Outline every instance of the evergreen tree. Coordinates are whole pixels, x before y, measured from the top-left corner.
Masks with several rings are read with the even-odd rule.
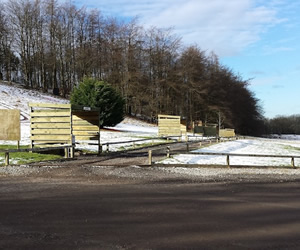
[[[119,123],[124,119],[124,108],[125,102],[121,95],[110,85],[102,81],[98,81],[94,79],[90,78],[85,78],[79,85],[78,87],[73,89],[70,99],[72,105],[76,105],[87,106],[100,109],[100,123],[101,127],[106,126],[114,126]]]

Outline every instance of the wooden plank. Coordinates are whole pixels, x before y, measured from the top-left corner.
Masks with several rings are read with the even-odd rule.
[[[65,112],[71,112],[71,110],[69,109],[61,109],[49,108],[47,109],[45,108],[41,109],[31,109],[31,113],[37,113],[50,112],[54,112],[58,113]]]
[[[51,135],[70,135],[70,129],[50,129],[46,128],[48,129],[35,129],[31,130],[31,134],[34,135],[53,134]]]
[[[170,121],[167,121],[163,122],[158,122],[158,126],[180,126],[180,122],[178,121],[174,122]]]
[[[76,141],[79,140],[98,140],[99,139],[99,135],[98,137],[94,136],[77,136],[75,137]]]
[[[85,126],[77,125],[73,125],[72,129],[74,130],[72,131],[99,131],[99,127],[95,125]]]
[[[161,118],[162,119],[166,118],[175,119],[179,119],[180,121],[181,117],[180,116],[168,115],[158,115],[159,120]]]
[[[67,111],[61,112],[49,111],[46,111],[42,112],[33,112],[29,115],[32,117],[70,117],[70,112],[65,112]]]
[[[47,143],[41,144],[34,144],[37,149],[37,147],[40,148],[44,148],[51,147],[49,148],[54,147],[54,148],[57,147],[62,146],[64,144],[68,144],[68,142],[57,143],[57,141],[52,144]]]
[[[98,133],[95,131],[73,131],[73,135],[78,136],[76,135],[89,136],[98,136]]]
[[[168,120],[164,121],[159,121],[158,124],[159,126],[164,125],[164,126],[169,125],[176,125],[180,126],[180,122],[178,121],[173,121]]]
[[[71,144],[71,141],[69,140],[35,140],[37,141],[33,141],[33,145],[37,145],[52,144],[50,145],[55,144]]]
[[[179,121],[182,119],[178,118],[159,118],[159,121]]]
[[[69,117],[32,117],[31,119],[31,123],[48,123],[65,122],[69,122],[69,123],[71,122],[71,118]]]
[[[45,141],[49,140],[53,141],[60,140],[72,140],[72,136],[70,135],[32,135],[31,138],[31,140],[41,140]]]
[[[173,124],[175,125],[169,124],[165,124],[167,125],[158,125],[158,128],[161,128],[165,129],[172,128],[180,129],[180,124]]]
[[[80,116],[80,117],[73,115],[72,118],[73,121],[79,121],[83,120],[92,121],[99,121],[99,117],[97,116]]]
[[[70,122],[68,123],[39,123],[31,124],[31,128],[34,129],[46,129],[48,128],[53,129],[57,129],[62,128],[60,129],[66,128],[70,129],[71,128],[71,124]]]
[[[73,126],[91,126],[89,125],[93,126],[97,126],[98,125],[98,121],[91,122],[83,120],[74,120],[76,121],[72,121]]]
[[[28,103],[29,107],[36,108],[50,108],[67,109],[71,109],[71,104],[61,104],[45,103]]]

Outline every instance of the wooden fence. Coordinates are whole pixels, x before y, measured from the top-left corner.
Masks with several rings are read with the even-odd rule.
[[[192,152],[194,151],[189,152],[189,147],[187,142],[187,152],[183,152],[179,154],[198,155],[204,155],[221,156],[225,156],[226,158],[226,166],[229,167],[233,165],[230,165],[230,157],[253,157],[260,158],[258,157],[267,158],[286,158],[291,159],[291,166],[292,168],[296,168],[295,164],[295,160],[296,158],[300,159],[300,156],[298,155],[272,155],[252,154],[242,154],[232,153],[212,152]],[[186,164],[184,165],[195,166],[199,166],[208,165],[206,164]],[[171,155],[170,149],[167,149],[167,155],[166,155],[168,158],[172,156]],[[176,164],[176,166],[181,166],[184,164]],[[158,165],[163,165],[161,164],[155,164]],[[151,162],[150,159],[149,162]],[[174,166],[174,164],[171,165]]]
[[[54,147],[58,145],[65,144],[72,145],[72,127],[71,104],[61,104],[29,103],[31,120],[30,118],[31,128],[31,148],[38,147]]]

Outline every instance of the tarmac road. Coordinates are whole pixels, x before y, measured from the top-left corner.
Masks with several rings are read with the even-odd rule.
[[[75,177],[69,178],[66,174],[61,176],[34,177],[30,176],[10,177],[0,177],[0,249],[273,249],[300,249],[300,182],[270,183],[237,183],[229,182],[207,183],[187,183],[180,180],[145,180],[137,182],[133,180],[103,177],[99,176],[91,181],[88,177]]]

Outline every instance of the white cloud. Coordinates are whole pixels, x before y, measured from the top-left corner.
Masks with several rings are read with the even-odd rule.
[[[174,27],[177,34],[182,36],[184,43],[189,44],[193,44],[197,43],[203,50],[214,51],[220,56],[233,55],[238,53],[248,46],[259,40],[262,33],[272,26],[277,24],[283,20],[277,17],[277,11],[283,2],[279,0],[271,1],[267,5],[260,0],[209,0],[148,0],[144,1],[132,0],[118,0],[112,1],[104,0],[100,1],[94,0],[85,0],[84,5],[100,8],[105,14],[120,15],[127,17],[139,16],[141,21],[145,26],[170,27]]]

